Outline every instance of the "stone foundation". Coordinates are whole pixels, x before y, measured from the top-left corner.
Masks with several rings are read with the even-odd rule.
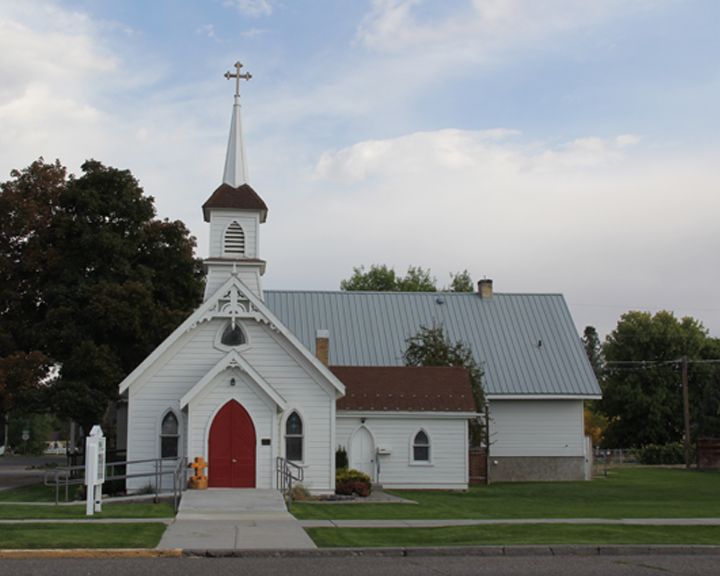
[[[585,479],[585,457],[495,457],[491,456],[489,460],[489,482],[538,481],[576,481]]]

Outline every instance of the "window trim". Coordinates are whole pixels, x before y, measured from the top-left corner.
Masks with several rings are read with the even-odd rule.
[[[158,436],[159,442],[158,453],[160,458],[180,458],[182,454],[182,447],[180,442],[182,435],[182,427],[181,420],[176,411],[172,408],[168,408],[161,416],[159,422],[159,432]],[[176,456],[163,456],[163,438],[175,438],[176,444]],[[165,421],[171,414],[174,418],[177,426],[176,434],[165,434],[163,431],[163,425]]]
[[[236,346],[230,346],[222,343],[222,338],[224,333],[231,321],[228,319],[224,319],[215,337],[214,346],[218,349],[226,352],[231,350],[242,351],[247,350],[250,346],[248,333],[240,320],[236,319],[235,322],[236,326],[240,328],[244,336],[244,343]]]
[[[305,460],[305,433],[306,429],[305,420],[300,411],[296,408],[292,408],[287,413],[283,421],[282,429],[283,433],[283,452],[285,459],[298,465],[302,465]],[[300,438],[301,459],[297,460],[292,460],[288,458],[287,451],[287,443],[288,437],[293,438]],[[288,435],[287,428],[289,420],[293,414],[296,414],[300,422],[301,428],[301,433],[299,434]]]
[[[222,239],[222,251],[225,256],[232,257],[246,257],[247,253],[247,239],[244,227],[240,223],[238,220],[234,219],[224,228]],[[227,250],[228,244],[228,233],[233,226],[233,225],[237,225],[241,234],[242,247],[242,251],[231,251]]]
[[[433,458],[432,441],[430,433],[424,428],[419,428],[414,431],[410,438],[409,452],[410,460],[409,464],[412,466],[433,466],[432,456]],[[415,458],[415,447],[427,447],[428,457],[426,460],[420,460]],[[420,444],[416,442],[417,436],[421,433],[423,433],[427,439],[427,444]]]

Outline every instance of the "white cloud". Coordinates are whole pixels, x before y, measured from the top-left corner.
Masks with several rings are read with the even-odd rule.
[[[517,130],[501,129],[482,131],[471,131],[455,129],[446,129],[438,131],[416,133],[394,139],[365,141],[337,151],[326,151],[320,158],[315,168],[315,178],[351,183],[374,177],[384,178],[396,173],[406,176],[411,169],[414,173],[423,173],[425,178],[432,178],[432,174],[446,174],[450,171],[468,171],[495,172],[500,168],[511,174],[542,173],[551,174],[561,170],[574,170],[605,165],[622,158],[621,149],[637,139],[627,134],[611,139],[592,137],[578,139],[554,148],[535,144],[514,144],[512,140],[521,134]]]
[[[235,8],[244,15],[252,17],[268,16],[272,14],[273,10],[272,3],[268,0],[225,0],[224,5]]]
[[[588,137],[557,145],[532,142],[515,132],[444,130],[415,133],[396,138],[368,140],[322,154],[310,179],[294,181],[291,191],[274,201],[278,205],[263,236],[265,256],[272,264],[266,284],[273,287],[332,288],[358,264],[386,263],[403,272],[409,265],[429,266],[441,285],[447,281],[448,273],[468,268],[474,278],[493,277],[500,292],[565,292],[579,326],[594,323],[603,333],[611,329],[619,314],[632,308],[669,308],[704,319],[716,332],[720,323],[719,312],[691,310],[713,302],[712,288],[720,279],[711,263],[720,238],[714,216],[720,212],[720,178],[714,167],[714,154],[693,155],[676,150],[659,158],[651,143],[631,149],[624,136],[606,138]],[[278,190],[270,177],[258,189]],[[302,243],[288,243],[287,238],[304,238]],[[308,265],[315,270],[309,278],[306,273]]]
[[[602,2],[579,2],[575,0],[469,0],[463,8],[439,17],[431,11],[424,17],[421,8],[432,3],[421,0],[374,0],[372,7],[357,29],[357,39],[368,48],[379,52],[398,53],[422,49],[424,54],[443,53],[476,61],[493,57],[500,51],[511,46],[525,45],[549,38],[558,33],[583,27],[622,11],[650,8],[659,2],[649,3],[645,0],[606,0]]]
[[[196,29],[196,34],[209,37],[207,38],[217,39],[217,37],[214,25],[210,24],[204,24]]]

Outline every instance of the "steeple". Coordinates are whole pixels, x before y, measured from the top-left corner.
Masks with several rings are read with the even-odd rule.
[[[232,275],[238,277],[249,289],[262,298],[260,279],[265,270],[265,263],[259,256],[259,225],[266,220],[268,210],[266,204],[247,182],[247,171],[242,132],[240,106],[240,80],[250,80],[250,73],[241,73],[242,63],[235,62],[235,73],[225,72],[225,78],[236,80],[231,126],[222,183],[202,206],[205,221],[210,222],[210,243],[209,258],[205,260],[206,280],[205,299],[209,298]]]
[[[248,179],[247,168],[242,132],[241,110],[240,99],[240,79],[250,80],[253,76],[249,73],[241,74],[240,70],[243,66],[239,61],[234,64],[236,71],[235,73],[225,72],[225,79],[235,78],[236,82],[236,86],[232,116],[223,178],[223,182],[235,188],[247,183]]]

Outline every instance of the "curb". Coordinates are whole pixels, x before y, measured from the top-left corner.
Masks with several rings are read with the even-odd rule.
[[[181,557],[184,552],[180,549],[161,550],[151,549],[20,549],[14,550],[8,549],[0,550],[0,560],[5,559],[59,558],[148,558],[171,557]]]
[[[44,549],[0,550],[0,559],[67,558],[227,558],[301,558],[374,557],[435,557],[468,556],[502,557],[563,556],[629,556],[633,555],[654,556],[714,556],[720,556],[720,545],[592,545],[524,546],[513,546],[418,547],[358,548],[293,549],[78,549]]]
[[[290,549],[182,549],[182,555],[186,557],[206,557],[210,558],[233,557],[288,557],[295,558],[350,557],[420,557],[443,556],[505,556],[509,557],[526,556],[607,556],[630,555],[720,555],[720,546],[716,545],[593,545],[519,546],[474,546],[452,547],[413,547]]]

